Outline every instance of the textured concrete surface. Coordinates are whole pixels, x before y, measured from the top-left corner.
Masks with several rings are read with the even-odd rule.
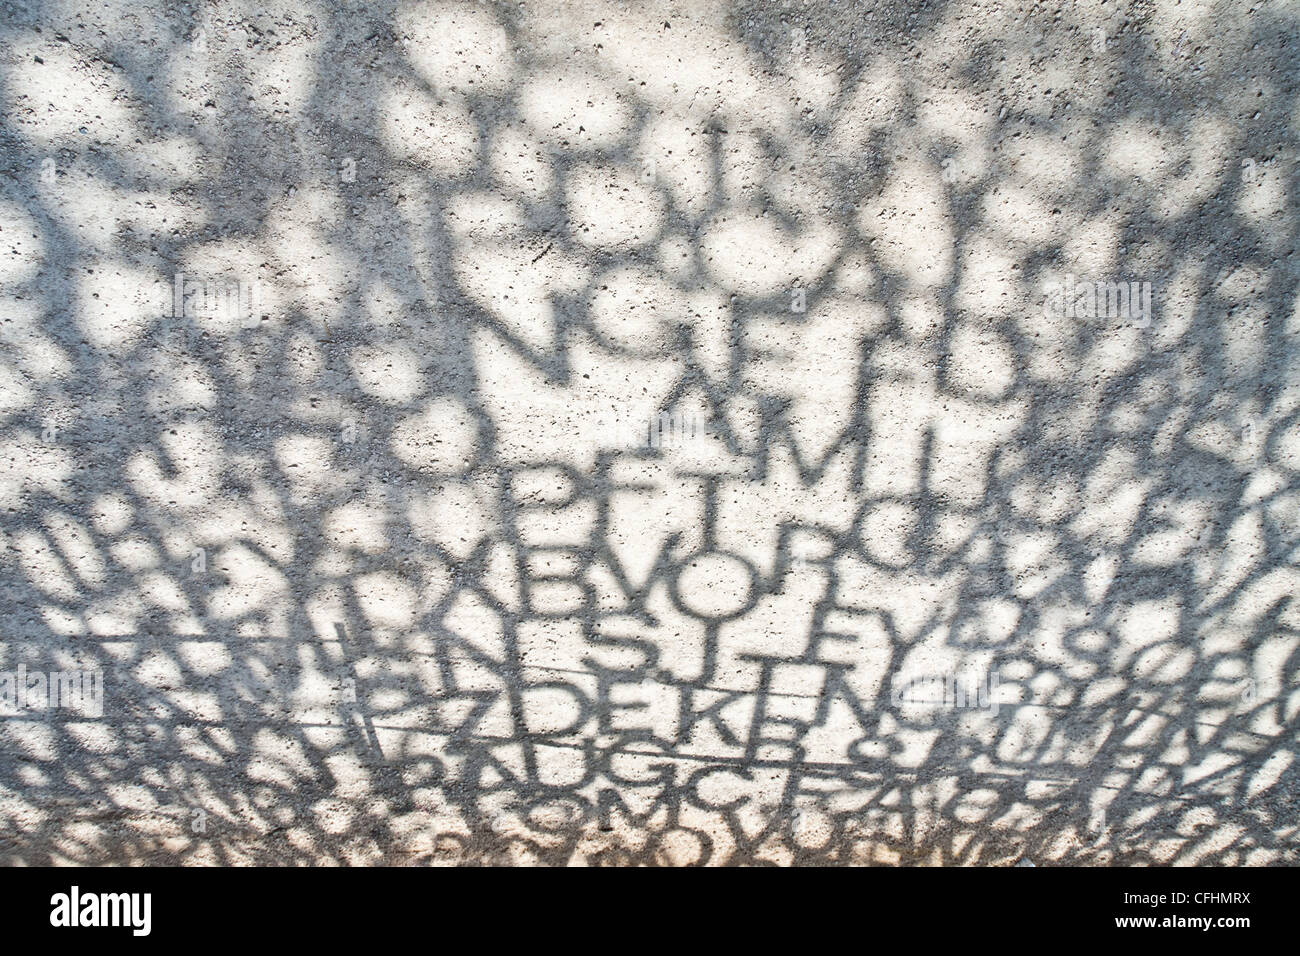
[[[7,863],[626,863],[1297,864],[1300,831],[1297,729],[1300,710],[1300,384],[1297,380],[1297,5],[1282,2],[984,3],[123,3],[0,3],[0,671],[0,859]],[[39,696],[54,673],[96,679],[82,700]]]

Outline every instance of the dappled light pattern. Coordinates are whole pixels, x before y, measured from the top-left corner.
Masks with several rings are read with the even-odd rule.
[[[69,3],[9,3],[0,25],[0,507],[0,670],[103,671],[103,715],[19,706],[0,714],[0,859],[7,863],[639,863],[1300,864],[1300,567],[1300,421],[1295,7],[1212,2],[1025,4],[678,3],[126,4],[112,0],[90,11]],[[997,676],[990,694],[942,707],[899,692],[958,672]]]

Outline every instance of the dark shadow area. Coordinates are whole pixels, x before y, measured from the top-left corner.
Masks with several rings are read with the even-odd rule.
[[[987,6],[483,4],[144,5],[68,15],[38,2],[4,5],[0,136],[0,672],[103,674],[102,714],[20,703],[0,712],[0,861],[7,863],[913,864],[1296,865],[1300,822],[1297,733],[1300,716],[1300,418],[1295,15],[1270,6]],[[923,680],[975,677],[989,693],[933,705],[903,697]],[[1099,290],[1096,313],[1049,305],[1063,281]],[[1150,283],[1151,310],[1120,306],[1119,283]]]

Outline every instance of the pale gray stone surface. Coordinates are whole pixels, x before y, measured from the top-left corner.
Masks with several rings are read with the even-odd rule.
[[[101,676],[103,697],[46,708],[13,694],[0,718],[0,859],[7,863],[629,863],[1296,864],[1300,413],[1296,244],[1297,8],[1294,3],[578,3],[110,3],[0,3],[0,670]]]

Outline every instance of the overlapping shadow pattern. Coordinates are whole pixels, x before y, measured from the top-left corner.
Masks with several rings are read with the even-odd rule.
[[[1052,17],[1017,6],[690,5],[496,4],[109,7],[95,14],[35,3],[7,5],[0,79],[4,522],[2,667],[105,672],[103,717],[53,710],[0,716],[0,857],[9,862],[1011,863],[1296,863],[1297,857],[1298,492],[1295,21],[1270,7],[1082,6]],[[1152,281],[1157,305],[1151,324],[1044,315],[1041,281],[1065,274]],[[1000,675],[997,709],[897,706],[902,682],[964,669]],[[176,274],[201,282],[255,281],[266,294],[256,315],[167,314]],[[644,427],[661,414],[708,424],[696,438],[630,445],[610,423]]]

